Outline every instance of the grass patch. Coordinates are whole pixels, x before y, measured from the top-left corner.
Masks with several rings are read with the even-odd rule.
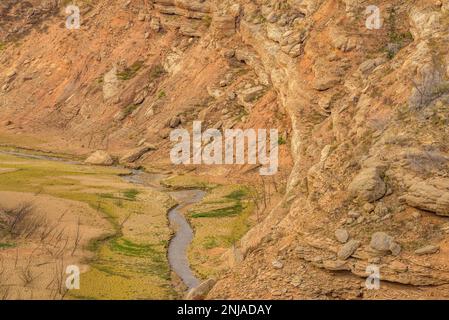
[[[125,117],[127,117],[133,113],[138,107],[138,105],[132,104],[128,105],[123,111],[124,118]]]
[[[183,175],[176,176],[170,177],[161,181],[161,185],[174,190],[182,190],[193,189],[210,190],[215,188],[219,185],[205,181],[199,177],[195,176]]]
[[[249,218],[254,210],[254,204],[250,201],[248,188],[238,185],[230,185],[226,186],[218,186],[210,191],[210,192],[202,201],[191,208],[187,215],[195,231],[195,235],[189,250],[189,260],[193,269],[197,273],[200,278],[205,278],[218,276],[224,269],[225,266],[221,258],[224,252],[241,239],[251,226]]]
[[[127,189],[123,194],[125,198],[135,201],[137,196],[139,195],[140,191],[136,189]]]
[[[92,268],[81,276],[81,291],[70,291],[69,298],[96,299],[168,299],[177,297],[170,283],[170,270],[166,254],[168,240],[171,234],[168,224],[166,212],[171,205],[169,197],[156,191],[135,189],[131,184],[123,186],[123,181],[117,176],[129,173],[129,170],[105,167],[93,167],[46,160],[27,159],[0,153],[0,168],[15,168],[19,171],[3,173],[0,179],[0,190],[48,194],[56,197],[87,203],[97,214],[106,218],[112,227],[101,236],[89,242],[86,249],[95,252],[95,256],[87,261]],[[146,201],[137,201],[140,194],[144,196]],[[0,243],[0,249],[13,245]],[[133,217],[138,217],[135,222]]]
[[[0,250],[11,248],[17,247],[16,246],[16,244],[14,243],[4,243],[0,242]]]
[[[225,198],[238,201],[242,200],[243,198],[247,196],[247,190],[245,189],[240,189],[235,191],[234,191],[229,194],[225,196]]]
[[[159,92],[157,96],[158,99],[162,99],[162,98],[166,97],[166,92],[162,90],[160,91]]]
[[[151,68],[149,75],[149,80],[152,81],[156,80],[163,76],[166,72],[164,68],[161,64],[157,64]]]
[[[123,71],[119,72],[116,74],[118,79],[125,81],[129,80],[135,77],[139,70],[143,67],[144,63],[144,62],[139,60],[139,61],[134,62],[130,67],[126,67]]]
[[[130,256],[144,257],[148,256],[152,253],[156,253],[157,251],[153,249],[152,245],[146,244],[138,244],[126,239],[122,238],[112,240],[109,245],[112,251],[118,252],[125,255]]]
[[[226,217],[233,216],[237,215],[241,213],[243,209],[242,203],[238,203],[232,206],[213,210],[205,212],[194,213],[190,215],[190,217],[195,218],[213,218]]]
[[[287,140],[283,137],[282,136],[278,138],[278,145],[283,145],[287,144]]]

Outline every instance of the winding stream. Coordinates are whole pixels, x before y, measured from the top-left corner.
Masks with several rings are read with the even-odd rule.
[[[194,237],[194,232],[192,228],[182,212],[183,209],[190,205],[200,202],[205,197],[206,192],[199,190],[187,190],[171,192],[161,186],[159,181],[166,177],[164,174],[150,174],[140,170],[132,170],[132,174],[121,177],[125,180],[130,183],[141,185],[157,189],[167,193],[179,204],[168,212],[168,217],[171,229],[175,232],[169,243],[168,252],[168,261],[171,268],[181,279],[186,286],[190,289],[197,287],[201,282],[194,274],[190,267],[188,259],[188,248]]]
[[[196,287],[200,284],[200,280],[196,277],[190,267],[187,254],[188,248],[192,241],[194,236],[194,231],[181,211],[188,206],[200,202],[207,193],[201,190],[187,190],[172,192],[161,186],[160,181],[167,176],[159,173],[147,173],[142,170],[131,170],[131,174],[120,177],[126,182],[158,190],[169,194],[179,204],[168,212],[168,217],[171,227],[175,234],[169,242],[168,253],[168,260],[171,270],[177,274],[189,289]],[[1,153],[29,159],[63,162],[69,164],[83,165],[83,163],[50,156],[30,154],[14,151],[0,151]]]
[[[169,212],[168,216],[170,221],[171,228],[175,231],[175,236],[170,240],[168,251],[168,259],[173,271],[178,275],[189,289],[195,288],[200,284],[200,280],[196,278],[190,267],[187,254],[188,248],[194,237],[194,233],[189,223],[185,217],[181,212],[182,209],[189,205],[200,202],[206,194],[204,191],[198,190],[188,190],[184,191],[172,192],[169,194],[180,204]]]

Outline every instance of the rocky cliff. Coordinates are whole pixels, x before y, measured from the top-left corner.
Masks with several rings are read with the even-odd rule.
[[[212,129],[278,127],[289,145],[282,147],[282,170],[290,172],[284,199],[243,238],[233,251],[233,267],[220,279],[209,294],[209,298],[361,298],[448,297],[449,203],[448,131],[449,75],[449,5],[442,1],[375,1],[371,4],[360,0],[287,0],[192,1],[174,0],[138,1],[100,1],[80,1],[82,23],[79,30],[66,30],[63,4],[56,2],[41,3],[6,1],[0,8],[0,108],[1,130],[12,142],[84,154],[101,148],[120,156],[137,147],[153,145],[131,162],[168,164],[170,130],[180,127],[191,127],[192,121],[200,119]],[[382,282],[379,290],[368,290],[364,283],[371,267],[378,268]],[[369,4],[380,8],[381,29],[366,28]]]

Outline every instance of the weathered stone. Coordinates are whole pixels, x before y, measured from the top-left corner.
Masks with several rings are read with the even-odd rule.
[[[117,68],[113,67],[110,71],[105,74],[103,78],[103,96],[104,100],[107,100],[113,97],[118,94],[119,90],[119,81],[117,75]]]
[[[374,211],[375,207],[374,205],[370,203],[366,203],[363,207],[363,209],[366,213],[370,213]]]
[[[440,247],[438,246],[433,245],[430,245],[423,247],[415,251],[415,254],[420,255],[424,255],[433,254],[437,253],[440,249]]]
[[[394,261],[388,266],[394,271],[402,273],[407,271],[408,270],[408,266],[403,263],[399,261]]]
[[[385,194],[387,189],[386,185],[381,176],[380,171],[376,168],[366,168],[359,173],[354,179],[348,187],[349,191],[353,196],[358,197],[364,200],[369,202],[373,202],[382,198]]]
[[[145,100],[146,97],[148,93],[146,90],[143,90],[137,94],[134,99],[133,102],[134,105],[138,105],[142,104]]]
[[[160,19],[155,17],[153,17],[150,22],[150,27],[153,31],[158,32],[161,30],[161,26]]]
[[[186,300],[204,300],[208,294],[215,284],[217,282],[213,279],[208,279],[202,283],[197,287],[190,290],[186,296]]]
[[[349,234],[347,230],[343,229],[337,229],[335,232],[335,236],[337,240],[341,243],[346,243],[349,239]]]
[[[366,74],[370,72],[376,68],[378,66],[386,62],[386,58],[382,57],[379,58],[371,59],[363,62],[360,66],[359,69],[363,74]]]
[[[355,211],[350,211],[349,210],[348,215],[351,218],[355,218],[355,219],[359,218],[361,214],[359,212]]]
[[[340,83],[340,79],[336,78],[325,78],[319,77],[314,83],[314,89],[318,90],[319,91],[325,91],[335,86]]]
[[[384,203],[380,202],[376,205],[374,212],[377,215],[381,217],[387,215],[389,212],[389,210]]]
[[[394,238],[383,232],[377,232],[372,235],[372,236],[370,244],[370,247],[378,251],[385,252],[390,252],[394,255],[398,255],[401,251],[401,249],[400,245],[395,242]]]
[[[174,128],[178,127],[181,123],[181,120],[179,116],[175,116],[177,117],[173,117],[169,122],[169,126],[170,128]]]
[[[445,178],[434,178],[412,185],[407,194],[403,197],[408,205],[416,208],[436,213],[438,215],[445,216],[449,216],[449,179]]]
[[[239,96],[245,102],[251,102],[258,98],[263,92],[264,91],[264,87],[262,86],[257,86],[245,90],[240,93]]]
[[[125,154],[120,160],[121,163],[131,163],[136,161],[141,158],[144,154],[150,151],[158,149],[154,145],[148,145],[148,144],[141,147],[132,150]]]
[[[360,241],[354,240],[352,240],[350,241],[340,248],[337,255],[340,260],[347,260],[350,256],[354,254],[357,249],[358,249],[360,245]]]
[[[272,262],[272,266],[276,269],[282,269],[283,267],[282,261],[281,263],[279,260],[276,260]]]
[[[97,165],[101,165],[108,166],[113,165],[114,161],[110,155],[106,152],[104,151],[98,150],[88,157],[85,161],[86,164]]]
[[[394,242],[394,238],[383,232],[377,232],[372,235],[371,243],[370,244],[371,248],[372,248],[379,251],[388,251],[390,248],[391,243]]]
[[[335,271],[349,271],[350,269],[346,261],[338,260],[326,260],[324,261],[323,262],[323,267],[328,270]]]

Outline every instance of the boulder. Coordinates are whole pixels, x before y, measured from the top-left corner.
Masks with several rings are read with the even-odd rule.
[[[420,209],[436,213],[438,215],[445,216],[449,216],[449,179],[445,178],[434,178],[414,184],[410,188],[407,194],[403,198],[408,205]]]
[[[372,236],[370,244],[370,247],[375,250],[383,252],[390,252],[394,255],[398,255],[401,251],[401,249],[400,245],[395,242],[394,238],[390,236],[384,232],[377,232],[372,235]]]
[[[381,176],[381,171],[377,168],[366,168],[361,171],[354,179],[350,184],[348,188],[352,196],[360,198],[368,202],[373,202],[378,200],[382,198],[386,193],[387,187]]]
[[[348,242],[339,250],[337,255],[339,260],[346,260],[355,253],[355,252],[359,247],[360,245],[360,241],[354,240],[352,240]]]
[[[213,279],[208,279],[197,287],[190,290],[186,296],[186,300],[204,300],[208,294],[215,284],[217,282]]]
[[[96,165],[100,165],[109,166],[114,164],[114,160],[112,158],[108,153],[104,151],[98,150],[89,156],[85,161],[86,164]]]
[[[132,150],[125,154],[120,160],[121,163],[132,163],[136,161],[141,158],[144,154],[150,151],[158,149],[155,146],[147,144],[145,144],[145,145]]]

